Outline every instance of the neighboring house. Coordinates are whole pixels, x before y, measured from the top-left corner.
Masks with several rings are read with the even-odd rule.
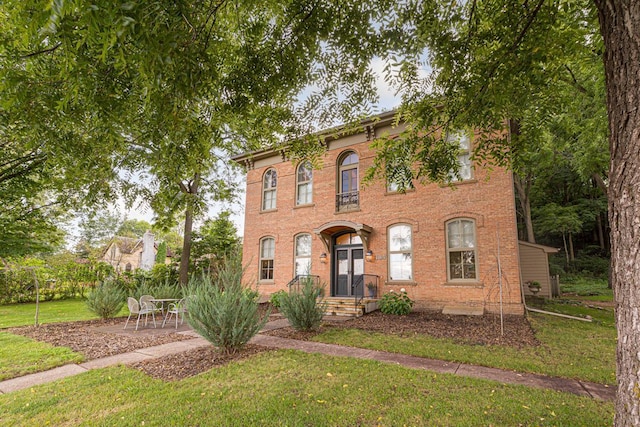
[[[355,298],[368,293],[365,285],[372,282],[377,298],[384,293],[405,289],[416,302],[416,308],[443,309],[453,312],[460,307],[476,312],[499,312],[520,314],[524,312],[520,288],[520,277],[514,194],[511,172],[495,166],[490,172],[471,163],[470,156],[473,145],[473,135],[460,132],[453,135],[460,143],[461,180],[456,180],[452,186],[414,183],[414,188],[404,193],[397,192],[395,186],[376,181],[363,187],[361,179],[375,157],[370,144],[377,134],[398,135],[404,127],[392,127],[394,113],[389,111],[362,123],[362,132],[342,137],[325,139],[327,149],[321,160],[321,169],[313,169],[307,161],[292,163],[280,151],[266,150],[236,156],[234,160],[247,168],[243,261],[248,266],[245,278],[258,281],[260,293],[267,295],[286,287],[296,275],[311,274],[327,285],[327,296],[331,298]]]
[[[155,258],[158,249],[158,245],[154,240],[154,236],[150,232],[146,232],[141,239],[117,236],[111,239],[111,240],[103,252],[100,260],[108,263],[112,265],[117,272],[132,272],[138,269],[142,269],[147,271],[152,269],[155,262]],[[167,247],[167,256],[165,260],[165,264],[170,264],[173,254]]]

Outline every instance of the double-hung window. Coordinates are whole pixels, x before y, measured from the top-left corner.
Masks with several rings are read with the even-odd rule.
[[[297,185],[296,190],[296,205],[298,206],[312,204],[312,192],[313,170],[310,161],[306,161],[301,163],[298,167],[296,178]]]
[[[388,228],[388,248],[389,270],[389,281],[409,281],[413,280],[412,263],[412,229],[410,225],[404,224],[397,224]]]
[[[295,275],[309,275],[311,268],[311,234],[301,234],[295,237]]]
[[[476,263],[477,265],[476,248],[476,240],[475,225],[474,221],[467,219],[455,219],[448,222],[446,228],[446,242],[447,256],[448,280],[455,281],[476,280],[477,276]]]
[[[469,132],[463,131],[457,131],[447,135],[447,141],[455,143],[459,146],[459,150],[457,158],[459,167],[458,168],[458,176],[453,170],[450,174],[450,179],[452,182],[457,181],[469,180],[473,178],[473,170],[471,160],[471,137]]]
[[[275,246],[275,242],[274,238],[269,237],[263,238],[260,242],[260,280],[267,281],[273,281],[274,275],[274,264]]]
[[[277,179],[277,173],[275,169],[268,169],[263,178],[262,210],[271,210],[276,209],[276,201]]]

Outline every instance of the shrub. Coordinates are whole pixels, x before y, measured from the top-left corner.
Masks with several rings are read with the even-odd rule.
[[[383,295],[379,303],[380,311],[385,314],[406,315],[411,312],[413,302],[407,295],[406,291],[403,290],[399,293],[392,291]]]
[[[204,276],[200,279],[192,279],[187,287],[187,305],[188,321],[193,329],[214,345],[227,354],[234,354],[239,350],[254,336],[259,332],[266,322],[270,313],[268,311],[261,319],[258,308],[258,292],[250,288],[243,286],[241,281],[244,270],[241,263],[241,259],[238,255],[234,255],[224,261],[214,278]]]
[[[270,295],[269,301],[274,308],[280,309],[282,303],[282,299],[287,297],[287,292],[284,290],[280,290]]]
[[[103,319],[107,319],[115,317],[120,311],[124,305],[126,297],[126,295],[120,288],[110,281],[107,281],[94,288],[89,294],[87,298],[87,305],[89,310]]]
[[[151,295],[157,298],[182,298],[183,294],[183,288],[176,283],[168,281],[160,284],[154,284],[153,282],[147,281],[139,284],[130,294],[135,298],[139,300],[142,295]]]
[[[323,286],[318,285],[312,280],[302,280],[299,290],[284,295],[280,302],[280,310],[294,329],[304,331],[316,330],[320,326],[326,307],[326,303],[320,303],[316,300],[324,294],[324,290]]]

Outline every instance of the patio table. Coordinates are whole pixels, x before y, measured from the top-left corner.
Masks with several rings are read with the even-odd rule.
[[[163,317],[165,316],[165,303],[170,304],[168,303],[176,302],[180,300],[179,298],[154,298],[150,300],[150,301],[154,303],[158,303]]]

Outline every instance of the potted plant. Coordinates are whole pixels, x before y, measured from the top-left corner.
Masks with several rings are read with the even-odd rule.
[[[535,295],[539,292],[541,288],[541,284],[539,282],[535,281],[528,281],[527,284],[530,291]]]
[[[366,285],[369,292],[369,298],[374,298],[375,296],[376,285],[372,282],[368,282]]]

